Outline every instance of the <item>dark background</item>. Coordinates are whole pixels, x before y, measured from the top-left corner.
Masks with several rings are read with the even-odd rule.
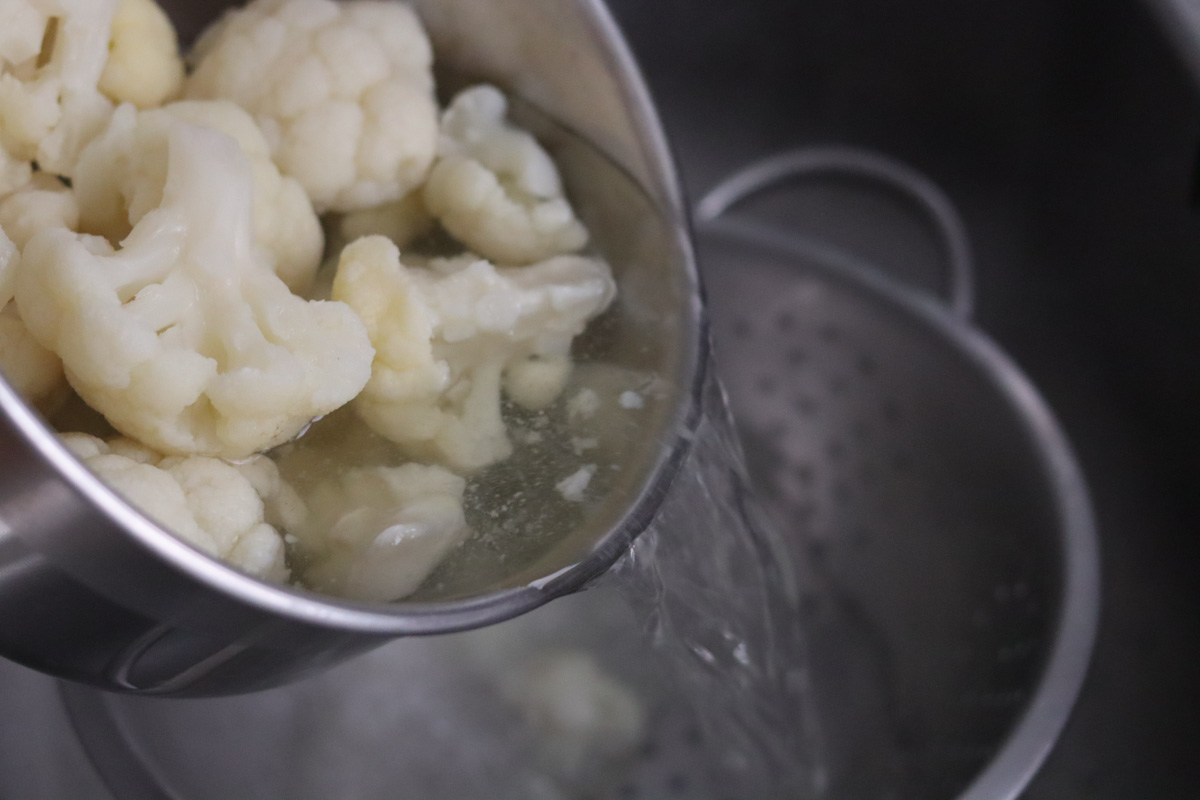
[[[919,168],[947,189],[967,220],[978,260],[978,323],[1014,357],[1046,395],[1073,441],[1094,494],[1103,552],[1103,615],[1095,658],[1076,713],[1027,798],[1193,798],[1200,795],[1200,711],[1197,707],[1197,536],[1200,518],[1200,173],[1200,93],[1149,7],[1132,0],[966,3],[943,0],[754,0],[610,0],[652,87],[693,199],[730,171],[756,157],[803,144],[839,142],[876,148]]]

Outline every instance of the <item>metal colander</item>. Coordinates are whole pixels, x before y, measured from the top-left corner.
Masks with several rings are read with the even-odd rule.
[[[1005,356],[966,321],[970,306],[970,249],[954,209],[936,187],[902,166],[874,154],[837,149],[793,154],[754,166],[725,183],[700,205],[699,242],[706,266],[718,359],[760,496],[786,542],[799,581],[828,797],[999,800],[1016,796],[1041,763],[1069,713],[1086,667],[1097,620],[1098,566],[1090,509],[1082,477],[1047,407]],[[695,719],[705,697],[683,697],[647,648],[618,592],[602,589],[569,598],[494,628],[439,638],[402,641],[305,683],[243,698],[166,700],[106,695],[64,684],[63,695],[81,738],[115,794],[123,798],[311,797],[722,798],[704,773],[714,755]],[[645,705],[649,727],[636,752],[586,765],[568,775],[545,770],[537,742],[496,692],[496,676],[519,669],[530,653],[562,648],[589,653]],[[726,210],[750,197],[803,177],[809,190],[831,180],[907,209],[947,253],[941,272],[950,309],[923,293],[907,290],[841,249]]]
[[[965,229],[946,195],[917,172],[878,154],[834,146],[787,153],[753,165],[719,185],[699,206],[701,237],[719,361],[740,426],[751,475],[776,523],[796,547],[798,568],[809,570],[808,626],[834,797],[1000,798],[1018,795],[1056,739],[1082,682],[1098,619],[1098,563],[1092,516],[1082,476],[1052,416],[1034,389],[995,345],[969,325],[973,273]],[[844,249],[751,218],[726,215],[734,206],[755,201],[798,189],[819,206],[823,193],[850,193],[849,209],[888,203],[925,230],[944,252],[939,276],[925,281],[940,286],[944,301],[907,289]],[[872,219],[861,219],[863,236],[879,235]]]

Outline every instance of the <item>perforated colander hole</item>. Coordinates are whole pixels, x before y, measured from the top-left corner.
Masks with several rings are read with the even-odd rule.
[[[685,795],[689,787],[689,780],[687,776],[680,773],[674,773],[669,776],[666,782],[666,788],[670,796],[681,797]]]
[[[660,749],[658,741],[653,737],[644,742],[640,750],[637,755],[641,760],[648,761],[655,759],[658,756]]]
[[[1032,648],[1027,649],[1021,645],[1008,644],[997,647],[996,657],[999,662],[1007,664],[1011,664],[1025,659],[1032,652]]]
[[[794,408],[803,417],[811,417],[817,414],[820,409],[820,405],[816,399],[809,395],[802,395],[795,399]]]
[[[776,441],[782,439],[786,434],[789,428],[786,422],[776,421],[768,426],[765,432],[766,436],[769,440]]]
[[[839,439],[831,439],[826,443],[825,450],[826,455],[831,462],[839,462],[844,459],[847,454],[847,449],[845,444]]]
[[[793,510],[793,517],[794,521],[802,525],[810,524],[815,517],[817,510],[816,506],[811,503],[802,503],[795,506]]]
[[[1041,611],[1041,605],[1033,595],[1029,586],[1022,581],[998,584],[993,591],[993,600],[996,605],[1004,607],[1006,613],[1016,612],[1028,616],[1037,616]]]
[[[821,596],[812,592],[806,592],[800,595],[799,602],[799,610],[802,615],[808,617],[816,617],[821,614],[823,607],[823,602]]]
[[[805,542],[805,550],[812,559],[819,562],[824,561],[827,555],[828,550],[824,542],[814,539],[810,539]]]
[[[889,426],[896,426],[900,424],[902,420],[902,413],[899,404],[893,399],[885,399],[882,404],[881,409],[882,420]]]
[[[997,657],[1001,662],[1012,664],[1028,660],[1039,652],[1039,641],[1035,639],[1025,639],[1005,644],[998,649]]]
[[[798,368],[807,363],[809,359],[809,354],[804,348],[798,347],[791,347],[786,354],[786,361],[789,366]]]
[[[816,470],[812,464],[807,462],[798,462],[792,464],[789,471],[797,483],[804,487],[808,487],[812,486],[816,478]]]
[[[851,542],[854,547],[858,549],[865,549],[871,545],[873,538],[871,531],[865,528],[860,527],[855,529],[851,535]]]
[[[1028,695],[1027,689],[1007,689],[1005,690],[981,691],[973,691],[965,692],[963,696],[963,704],[970,707],[992,711],[1009,709],[1019,706],[1024,703]]]
[[[964,762],[970,765],[989,759],[995,751],[995,743],[947,742],[940,742],[937,751],[937,756],[941,759],[954,762]],[[960,788],[961,780],[946,777],[942,785],[956,789]]]

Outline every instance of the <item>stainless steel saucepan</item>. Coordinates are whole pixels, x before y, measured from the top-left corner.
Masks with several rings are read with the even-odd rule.
[[[623,41],[600,0],[420,0],[415,3],[434,42],[442,87],[486,79],[508,90],[555,155],[598,249],[614,266],[622,298],[579,352],[579,360],[653,375],[659,388],[633,426],[603,443],[619,463],[583,510],[548,504],[529,513],[502,560],[464,554],[412,599],[391,605],[351,603],[258,581],[205,555],[161,529],[121,500],[68,453],[41,418],[0,382],[0,654],[47,673],[113,690],[149,694],[204,695],[244,692],[286,682],[401,636],[457,631],[508,619],[581,587],[606,570],[653,517],[687,448],[699,415],[697,393],[706,361],[702,305],[679,190],[655,111]],[[177,0],[164,3],[187,41],[232,3]],[[555,484],[548,472],[524,479]]]

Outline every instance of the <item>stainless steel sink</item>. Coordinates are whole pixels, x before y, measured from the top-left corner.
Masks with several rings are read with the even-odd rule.
[[[780,150],[817,142],[867,146],[907,161],[944,187],[965,216],[978,261],[977,321],[1033,378],[1067,429],[1089,477],[1099,518],[1104,578],[1102,622],[1092,668],[1072,720],[1043,770],[1024,795],[1030,798],[1194,797],[1200,771],[1193,756],[1200,739],[1200,719],[1190,701],[1200,643],[1197,639],[1196,531],[1200,528],[1200,414],[1200,312],[1200,191],[1197,186],[1200,94],[1150,8],[1130,0],[986,4],[925,0],[897,4],[865,0],[765,0],[736,4],[707,0],[612,1],[654,89],[694,198],[744,163]]]

